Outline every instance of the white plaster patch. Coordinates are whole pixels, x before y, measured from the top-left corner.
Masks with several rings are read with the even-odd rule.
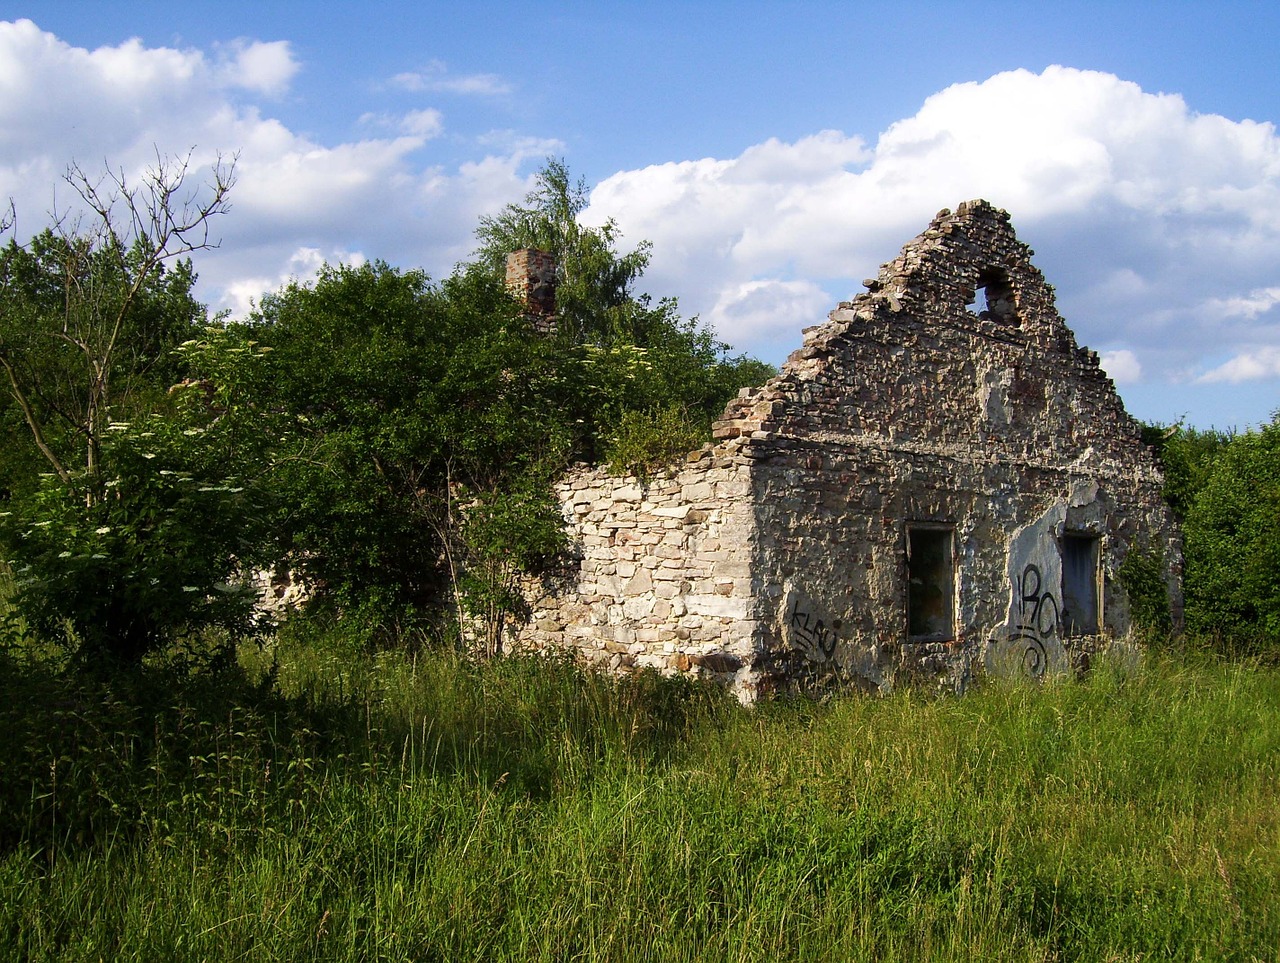
[[[1006,621],[988,645],[985,657],[986,670],[997,677],[1038,679],[1068,672],[1069,664],[1060,636],[1060,624],[1062,569],[1059,541],[1066,522],[1068,503],[1064,498],[1056,502],[1036,520],[1016,530],[1009,542],[1007,569],[1010,599]]]
[[[789,582],[785,589],[780,610],[781,634],[787,645],[803,653],[811,660],[822,663],[829,662],[840,642],[841,620],[825,612],[821,606]]]

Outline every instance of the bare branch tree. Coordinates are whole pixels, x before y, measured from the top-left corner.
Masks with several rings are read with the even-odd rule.
[[[114,394],[118,355],[127,325],[147,285],[168,265],[197,251],[218,247],[210,232],[213,219],[229,210],[228,195],[234,183],[236,158],[217,157],[204,180],[193,184],[190,175],[190,155],[176,160],[157,154],[155,162],[135,184],[121,168],[94,177],[73,162],[64,178],[77,194],[83,210],[74,218],[54,212],[52,232],[61,239],[62,304],[59,318],[44,318],[40,333],[68,345],[80,357],[74,412],[49,400],[55,395],[41,380],[42,373],[19,357],[21,338],[6,339],[9,271],[0,271],[0,366],[36,445],[64,483],[71,484],[72,470],[50,445],[35,406],[61,416],[84,442],[84,466],[92,481],[99,471],[102,439]]]

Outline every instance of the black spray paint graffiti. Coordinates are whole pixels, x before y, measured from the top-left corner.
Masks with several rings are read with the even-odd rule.
[[[838,641],[838,632],[842,625],[841,620],[833,620],[829,625],[822,619],[815,616],[811,613],[803,610],[800,597],[796,596],[788,616],[788,620],[798,647],[806,651],[813,658],[819,661],[826,661],[833,655]]]
[[[1038,679],[1044,676],[1048,668],[1048,654],[1045,643],[1057,636],[1059,621],[1059,604],[1050,590],[1043,588],[1041,570],[1034,564],[1029,563],[1024,569],[1016,587],[1019,600],[1018,622],[1011,635],[1011,642],[1022,649],[1022,668],[1027,677]]]

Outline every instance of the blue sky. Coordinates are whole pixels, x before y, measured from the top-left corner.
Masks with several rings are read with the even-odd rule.
[[[223,248],[198,259],[203,299],[237,314],[290,276],[307,278],[321,262],[378,258],[441,276],[470,252],[476,218],[522,196],[544,156],[560,156],[595,189],[585,220],[616,219],[626,242],[652,239],[655,255],[644,286],[655,295],[674,294],[736,347],[778,363],[838,300],[849,297],[940,209],[980,195],[1009,210],[1080,340],[1101,353],[1131,412],[1146,420],[1240,427],[1265,421],[1280,404],[1280,108],[1280,5],[1272,3],[594,3],[43,3],[0,3],[0,195],[16,200],[20,233],[42,226],[67,162],[139,170],[159,151],[206,162],[219,151],[240,154],[233,210],[220,224]]]

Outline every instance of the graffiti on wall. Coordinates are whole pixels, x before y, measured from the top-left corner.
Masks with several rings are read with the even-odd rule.
[[[1009,602],[1006,621],[992,632],[985,656],[987,670],[1002,677],[1038,680],[1069,670],[1069,663],[1061,639],[1062,596],[1062,564],[1058,538],[1066,519],[1066,504],[1064,500],[1051,506],[1035,521],[1017,530],[1010,539],[1007,563]]]
[[[1015,592],[1018,599],[1018,617],[1010,637],[1014,650],[1020,650],[1022,673],[1031,679],[1042,679],[1049,667],[1049,646],[1057,640],[1059,624],[1059,603],[1043,579],[1040,567],[1033,563],[1027,563],[1015,585]]]
[[[784,612],[784,627],[794,646],[816,661],[825,662],[831,658],[839,641],[839,633],[842,626],[842,620],[821,617],[814,603],[797,592],[793,592]]]

